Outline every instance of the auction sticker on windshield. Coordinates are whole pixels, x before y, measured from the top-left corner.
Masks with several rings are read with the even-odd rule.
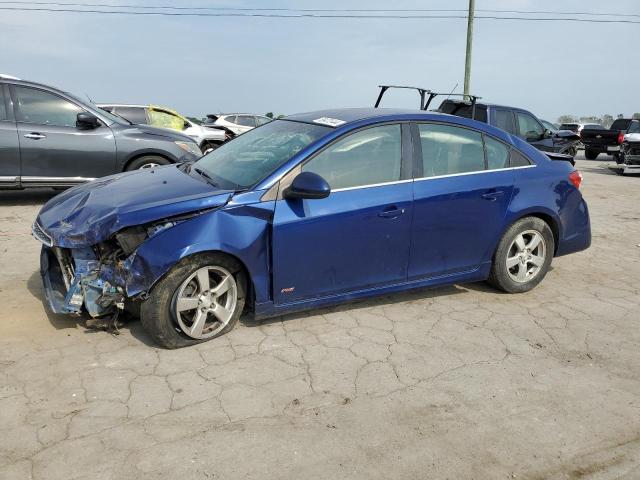
[[[344,124],[346,122],[341,120],[328,117],[323,117],[313,120],[314,123],[316,123],[334,127],[336,127]]]

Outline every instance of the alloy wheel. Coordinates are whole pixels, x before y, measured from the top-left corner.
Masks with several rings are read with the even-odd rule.
[[[217,266],[206,266],[194,271],[180,286],[173,298],[173,312],[178,325],[184,334],[192,338],[200,340],[209,338],[217,334],[227,326],[231,319],[237,306],[238,296],[238,287],[232,274],[224,268]]]
[[[536,277],[544,265],[546,258],[546,245],[543,237],[540,232],[533,230],[528,230],[517,235],[509,248],[506,263],[507,270],[510,277],[513,281],[520,283],[525,283]]]

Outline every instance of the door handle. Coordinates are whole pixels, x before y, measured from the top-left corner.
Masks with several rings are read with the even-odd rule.
[[[481,198],[487,200],[491,201],[495,201],[500,197],[504,195],[504,191],[492,191],[481,195]]]
[[[40,133],[34,132],[30,132],[32,133],[25,134],[24,137],[30,139],[37,140],[41,139],[46,138],[46,135]]]
[[[382,212],[378,213],[378,216],[382,218],[396,218],[405,213],[405,208],[401,209],[397,207],[394,206],[384,210]]]

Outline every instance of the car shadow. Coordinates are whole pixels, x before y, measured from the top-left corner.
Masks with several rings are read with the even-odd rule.
[[[500,293],[485,283],[479,282],[469,284],[438,287],[427,287],[358,300],[354,300],[332,306],[317,308],[299,312],[256,320],[251,313],[244,312],[240,319],[240,323],[249,328],[276,323],[284,322],[332,313],[337,313],[366,308],[376,308],[419,300],[462,294],[470,290],[491,293]],[[79,325],[85,327],[85,333],[90,334],[106,330],[87,328],[85,323],[91,319],[86,313],[78,316],[51,313],[45,296],[39,271],[34,271],[27,281],[27,289],[34,297],[40,301],[51,325],[58,330],[71,328],[75,329]],[[136,339],[147,346],[154,348],[158,347],[144,329],[138,318],[131,313],[123,312],[117,319],[123,323],[119,326],[119,330],[127,331]]]
[[[469,285],[477,285],[475,284],[464,284],[464,286],[453,285],[440,287],[425,287],[403,292],[394,293],[357,300],[353,300],[331,306],[314,308],[309,310],[256,320],[252,315],[245,314],[240,318],[240,322],[245,326],[252,327],[274,323],[284,322],[326,314],[346,312],[364,308],[376,308],[393,305],[401,303],[453,295],[462,294],[471,289]],[[491,287],[487,287],[487,291],[495,292]]]
[[[21,206],[42,205],[61,192],[50,188],[34,188],[36,189],[14,190],[0,190],[0,206]]]

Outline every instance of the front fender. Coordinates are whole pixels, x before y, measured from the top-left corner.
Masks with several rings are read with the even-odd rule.
[[[175,265],[183,258],[199,253],[211,251],[219,251],[234,256],[244,265],[253,284],[257,302],[269,301],[270,293],[270,228],[275,202],[264,202],[248,205],[231,206],[200,215],[169,228],[143,243],[126,261],[127,278],[126,291],[128,297],[134,297],[148,291]]]

